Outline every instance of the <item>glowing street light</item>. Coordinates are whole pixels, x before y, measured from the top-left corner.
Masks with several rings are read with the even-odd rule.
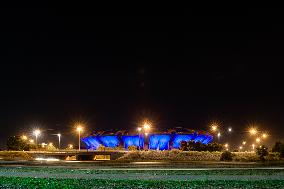
[[[42,148],[43,148],[48,145],[45,143],[41,143]]]
[[[268,137],[268,134],[264,133],[262,134],[262,138],[264,138],[264,139]]]
[[[228,129],[229,134],[230,133],[232,132],[232,128],[230,126]]]
[[[37,130],[34,130],[33,134],[35,135],[36,139],[36,146],[37,148],[37,144],[38,140],[37,142],[38,138],[39,134],[40,136],[41,131],[39,129],[35,129]]]
[[[211,125],[211,129],[214,133],[215,132],[218,130],[218,125],[214,123]]]
[[[143,125],[144,130],[146,131],[150,130],[151,126],[149,123],[145,122]]]
[[[60,151],[61,141],[61,134],[59,133],[55,135],[59,136],[58,137],[58,148]]]
[[[254,151],[255,147],[255,144],[252,144],[252,148]]]
[[[21,139],[22,138],[23,141],[24,139],[25,141],[29,138],[25,135],[22,135]]]
[[[241,146],[238,148],[241,150],[244,148]]]
[[[35,142],[33,141],[35,140],[31,139],[28,141],[32,144]]]
[[[79,150],[80,152],[80,143],[81,143],[80,139],[80,135],[83,129],[81,125],[78,125],[76,129],[78,132],[78,138]]]
[[[68,144],[68,148],[71,149],[73,149],[73,145],[72,144]]]
[[[219,131],[217,135],[219,141],[219,138],[220,140],[221,134]]]
[[[252,135],[256,135],[258,131],[257,130],[256,128],[250,128],[249,133]]]
[[[262,140],[260,138],[256,138],[256,142],[258,143]]]
[[[227,142],[224,146],[227,150],[228,149],[229,145]]]
[[[243,141],[242,144],[245,145],[246,143],[246,141]]]

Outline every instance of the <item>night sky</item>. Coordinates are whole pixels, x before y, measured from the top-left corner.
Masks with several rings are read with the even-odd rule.
[[[64,143],[76,142],[76,135],[72,134],[72,124],[78,120],[84,121],[89,131],[99,129],[127,129],[136,128],[141,119],[147,118],[153,121],[155,128],[185,127],[200,130],[208,130],[208,124],[215,119],[224,127],[232,126],[236,134],[246,130],[250,123],[256,123],[260,129],[268,130],[274,140],[284,136],[282,129],[284,123],[283,72],[282,65],[284,61],[283,50],[284,34],[283,9],[250,9],[237,12],[212,12],[184,9],[172,11],[142,10],[127,12],[98,11],[90,9],[86,11],[82,10],[51,8],[34,9],[14,8],[7,9],[1,8],[0,53],[1,68],[0,83],[1,88],[0,99],[0,147],[4,147],[8,136],[30,132],[35,126],[45,131],[40,141],[57,140],[51,134],[62,132]],[[233,141],[240,140],[236,136]]]

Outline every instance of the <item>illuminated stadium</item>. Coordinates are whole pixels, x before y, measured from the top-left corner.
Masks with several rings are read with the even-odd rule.
[[[89,150],[97,150],[100,145],[107,147],[112,148],[122,147],[127,150],[129,146],[135,146],[139,149],[161,150],[165,150],[178,149],[182,141],[191,141],[200,142],[204,144],[208,144],[213,140],[213,136],[206,132],[202,131],[195,131],[187,129],[179,128],[173,128],[175,129],[168,130],[164,132],[160,132],[150,133],[146,135],[141,133],[142,134],[129,134],[125,131],[121,132],[122,131],[116,132],[102,132],[94,133],[87,137],[81,139]]]

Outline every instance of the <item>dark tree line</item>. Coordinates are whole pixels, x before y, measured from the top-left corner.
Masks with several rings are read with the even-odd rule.
[[[213,142],[215,143],[204,144],[200,142],[196,142],[192,140],[193,141],[187,141],[189,142],[183,141],[182,141],[180,146],[180,150],[185,151],[207,151],[211,152],[216,151],[222,151],[223,147],[223,145],[218,143]]]
[[[19,136],[12,136],[7,139],[7,150],[19,151],[23,151],[23,150],[27,151],[30,150],[30,149],[35,147],[35,146],[30,144],[25,141]]]

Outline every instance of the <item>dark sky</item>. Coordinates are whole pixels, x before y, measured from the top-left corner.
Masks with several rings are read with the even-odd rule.
[[[273,139],[283,137],[282,126],[284,122],[283,61],[283,9],[249,9],[241,11],[212,12],[186,9],[170,11],[148,10],[134,10],[130,12],[121,12],[75,9],[44,8],[38,9],[12,8],[8,9],[1,8],[0,53],[1,70],[0,79],[0,128],[1,147],[8,136],[30,131],[36,125],[46,131],[42,137],[43,141],[54,139],[50,134],[60,132],[68,136],[64,143],[76,141],[75,135],[70,134],[72,123],[77,120],[85,121],[89,130],[96,129],[124,129],[135,128],[143,116],[155,121],[155,127],[163,129],[178,126],[206,130],[209,123],[214,120],[221,122],[223,127],[232,126],[236,133],[245,130],[249,123],[257,123],[261,129],[269,130]]]

